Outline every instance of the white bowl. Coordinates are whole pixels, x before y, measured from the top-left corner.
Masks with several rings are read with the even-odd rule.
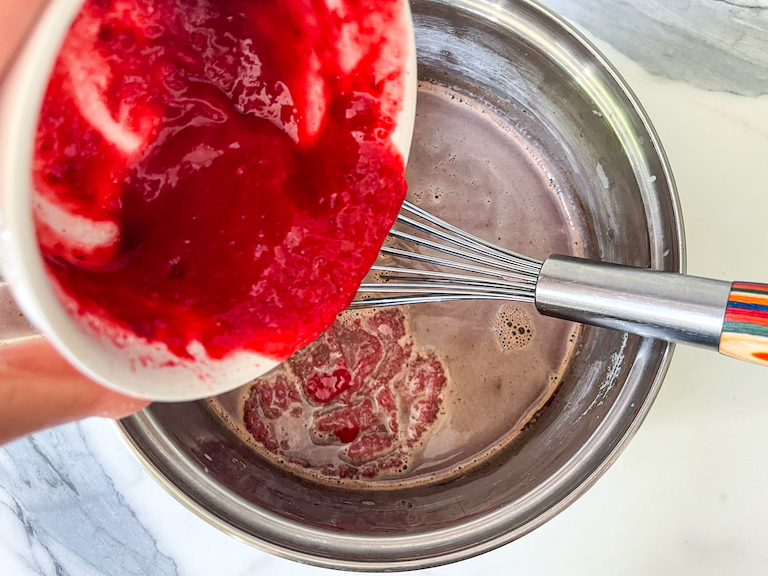
[[[211,360],[202,350],[198,361],[181,362],[164,347],[133,339],[118,346],[111,338],[91,336],[63,308],[47,275],[36,237],[32,211],[32,163],[35,137],[40,107],[59,48],[83,0],[52,0],[34,29],[9,75],[0,95],[0,267],[20,308],[28,318],[77,369],[95,381],[130,396],[163,401],[186,401],[222,393],[240,386],[273,368],[279,362],[254,353],[244,352],[219,360]],[[414,124],[417,84],[415,44],[409,4],[404,2],[403,16],[409,29],[409,57],[406,69],[406,93],[393,138],[395,144],[407,161]],[[175,360],[172,366],[164,366],[166,360]]]

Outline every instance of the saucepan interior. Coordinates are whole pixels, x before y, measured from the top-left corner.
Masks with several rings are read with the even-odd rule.
[[[656,394],[672,353],[672,345],[600,329],[584,328],[556,393],[534,421],[505,449],[464,475],[432,484],[393,490],[350,490],[316,484],[293,475],[264,460],[212,415],[205,403],[156,404],[119,424],[128,442],[144,466],[178,499],[205,519],[242,540],[285,557],[322,566],[372,570],[418,568],[461,559],[509,542],[543,523],[572,502],[603,473],[639,426]],[[567,24],[532,1],[502,2],[417,0],[413,2],[420,80],[448,87],[498,114],[538,148],[584,226],[585,256],[679,273],[685,268],[682,229],[675,189],[664,155],[645,114],[618,75],[596,50]]]

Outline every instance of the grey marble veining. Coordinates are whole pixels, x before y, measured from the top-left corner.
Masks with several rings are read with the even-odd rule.
[[[768,0],[545,0],[545,4],[553,10],[570,19],[637,62],[652,74],[684,82],[703,89],[754,96],[768,93]]]
[[[42,432],[0,448],[0,532],[5,543],[15,544],[13,551],[15,557],[0,562],[0,573],[9,575],[26,574],[59,576],[89,574],[112,574],[124,576],[162,576],[178,574],[174,561],[158,551],[155,541],[128,506],[89,449],[79,425],[67,425],[54,430]]]

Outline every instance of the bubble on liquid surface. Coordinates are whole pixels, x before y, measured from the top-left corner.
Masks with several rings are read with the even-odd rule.
[[[534,323],[529,315],[521,306],[514,304],[506,303],[500,307],[494,319],[492,329],[499,347],[505,353],[521,349],[530,344],[535,335]]]

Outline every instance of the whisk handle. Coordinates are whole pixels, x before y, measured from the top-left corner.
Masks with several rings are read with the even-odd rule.
[[[768,285],[755,283],[734,282],[731,287],[724,319],[724,323],[719,348],[721,353],[747,361],[768,365]]]
[[[536,285],[535,298],[537,309],[543,314],[673,342],[687,343],[715,349],[734,355],[721,347],[721,334],[725,343],[731,341],[730,332],[723,333],[725,315],[731,293],[731,283],[672,273],[606,263],[553,254],[544,263]]]

